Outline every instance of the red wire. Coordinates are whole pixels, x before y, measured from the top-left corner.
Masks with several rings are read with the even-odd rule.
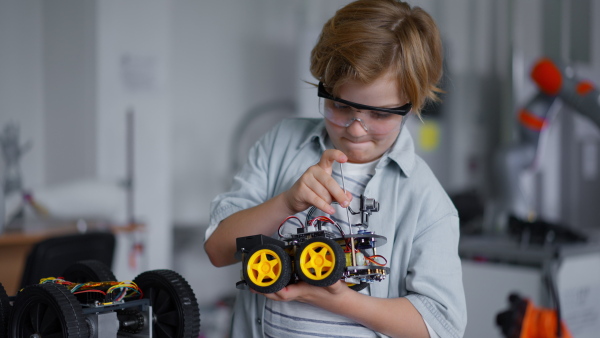
[[[314,218],[310,221],[310,225],[313,226],[316,221],[321,221],[333,224],[335,225],[336,224],[331,218],[324,216],[319,216]]]
[[[74,292],[74,294],[84,293],[91,292],[96,292],[104,294],[102,295],[106,295],[106,293],[104,291],[91,289],[92,290],[86,290]]]
[[[384,257],[380,255],[374,255],[372,256],[365,256],[365,260],[366,259],[376,265],[381,266],[385,266],[387,263],[387,259]],[[374,260],[375,256],[376,257],[383,259],[385,262],[386,263],[382,264]]]
[[[298,220],[299,223],[302,229],[303,228],[305,227],[301,220],[296,216],[289,216],[279,225],[278,229],[278,233],[279,237],[283,237],[283,236],[280,231],[281,231],[282,226],[289,220],[291,219],[295,219]]]

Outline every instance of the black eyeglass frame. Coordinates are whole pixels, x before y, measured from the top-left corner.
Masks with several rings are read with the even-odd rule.
[[[379,111],[399,115],[404,116],[408,114],[412,108],[412,103],[408,103],[402,106],[394,108],[387,108],[370,106],[352,102],[334,96],[327,92],[323,83],[319,81],[318,90],[318,97],[327,99],[345,104],[358,110],[366,110]]]

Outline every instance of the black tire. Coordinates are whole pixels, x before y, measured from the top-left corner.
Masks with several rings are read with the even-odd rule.
[[[243,267],[243,273],[244,279],[250,288],[261,293],[274,293],[284,288],[290,281],[292,273],[292,264],[290,256],[286,253],[284,249],[279,246],[272,244],[264,244],[254,247],[245,257]],[[258,268],[259,265],[268,268],[267,274],[261,272]]]
[[[362,282],[358,284],[348,284],[348,285],[352,290],[357,291],[357,292],[362,290],[369,286],[369,283],[366,282]]]
[[[154,270],[142,273],[135,278],[134,282],[139,286],[143,293],[144,297],[149,299],[152,306],[152,325],[153,337],[159,338],[166,337],[172,338],[187,337],[198,337],[200,329],[200,315],[198,303],[194,293],[188,283],[182,276],[175,272],[170,270]]]
[[[37,337],[89,338],[89,329],[80,304],[75,297],[65,286],[57,284],[35,284],[26,287],[19,292],[14,303],[8,334],[11,337],[33,337]]]
[[[2,284],[0,282],[0,338],[6,338],[8,330],[9,318],[11,312],[11,308],[10,300]]]
[[[341,279],[345,266],[346,258],[343,250],[341,246],[333,240],[323,237],[314,237],[301,244],[296,252],[296,272],[301,279],[309,284],[322,287],[329,286]]]
[[[117,281],[116,277],[108,266],[101,261],[93,260],[83,260],[75,263],[70,266],[60,275],[67,281],[78,283],[80,283],[110,281]]]

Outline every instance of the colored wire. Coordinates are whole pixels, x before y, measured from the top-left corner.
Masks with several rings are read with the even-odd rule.
[[[136,294],[140,295],[140,298],[142,298],[142,292],[139,288],[134,282],[129,281],[127,282],[121,282],[118,284],[111,287],[107,290],[107,294],[109,294],[115,291],[119,291],[119,292],[118,296],[114,299],[117,301],[121,300],[124,298],[133,296]],[[130,290],[129,294],[126,293]]]
[[[56,284],[67,285],[75,284],[74,283],[66,281],[64,279],[52,277],[47,277],[49,278],[44,278],[40,280],[40,284],[52,283]]]
[[[279,226],[278,230],[278,234],[280,238],[281,238],[285,237],[281,234],[281,229],[286,222],[291,219],[296,219],[299,223],[301,228],[305,228],[305,227],[301,220],[296,216],[288,216]]]
[[[313,226],[314,227],[316,222],[319,221],[332,224],[337,228],[343,238],[345,235],[343,231],[337,222],[333,221],[331,218],[324,216],[319,216],[314,218],[310,221],[309,226]]]
[[[312,219],[312,214],[318,209],[314,206],[312,206],[309,210],[306,216],[305,223],[308,224],[309,224],[311,219]]]
[[[315,226],[314,223],[318,221],[320,221],[332,224],[337,228],[341,236],[345,241],[346,247],[346,249],[344,249],[344,252],[351,252],[350,245],[350,239],[345,239],[345,234],[341,227],[338,223],[334,221],[330,218],[325,216],[319,216],[314,218],[310,221],[309,226]]]
[[[71,290],[72,293],[74,293],[84,285],[85,284],[78,284],[74,286]]]
[[[135,295],[137,292],[139,295],[139,292],[135,289],[128,287],[122,287],[119,293],[115,299],[115,301],[120,301],[127,297],[129,297]],[[127,294],[129,290],[134,292],[130,292],[129,295]]]
[[[88,289],[90,290],[85,290],[74,292],[72,293],[74,294],[89,293],[93,292],[100,293],[104,295],[108,294],[107,293],[103,291],[96,289]]]
[[[337,222],[335,223],[334,224],[340,233],[341,237],[344,238],[345,238],[345,234],[340,225]]]
[[[66,281],[60,278],[48,277],[40,280],[40,284],[50,283],[64,285],[69,288],[71,293],[75,294],[88,293],[100,293],[104,295],[110,294],[114,292],[119,292],[113,301],[120,301],[128,297],[139,295],[139,299],[143,298],[143,292],[133,281],[117,282],[113,281],[101,282],[75,283]],[[100,289],[108,287],[106,292]],[[101,303],[105,305],[113,302]]]
[[[365,259],[376,265],[380,266],[384,266],[387,265],[387,259],[384,257],[380,255],[375,255],[371,256],[365,256]],[[385,263],[382,263],[384,264],[378,262],[373,258],[379,258],[383,259]]]
[[[324,216],[318,216],[310,220],[308,226],[312,226],[314,227],[316,222],[319,221],[320,221],[333,224],[335,223],[333,220],[328,217]]]

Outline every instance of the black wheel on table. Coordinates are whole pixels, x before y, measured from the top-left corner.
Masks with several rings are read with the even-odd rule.
[[[82,260],[73,264],[66,269],[61,276],[67,281],[78,283],[80,283],[110,281],[117,281],[116,277],[108,266],[101,261],[93,260]]]
[[[13,337],[53,337],[76,338],[89,338],[89,328],[82,311],[82,307],[73,294],[63,285],[48,283],[50,284],[35,284],[26,287],[19,292],[14,303],[12,314],[9,325],[8,336]]]
[[[279,291],[289,284],[292,272],[292,263],[290,257],[282,247],[272,244],[263,244],[255,247],[245,257],[243,264],[243,273],[244,279],[250,288],[261,293],[271,293]]]
[[[331,285],[338,281],[342,276],[345,266],[346,257],[342,248],[339,244],[329,238],[321,237],[314,237],[301,244],[296,253],[296,271],[300,279],[312,285],[325,287]]]
[[[7,338],[7,331],[11,309],[10,300],[2,284],[0,282],[0,338]]]
[[[141,273],[133,280],[143,292],[143,297],[149,299],[152,306],[152,325],[153,336],[159,338],[167,337],[171,338],[182,337],[198,337],[200,329],[200,317],[199,308],[195,294],[188,283],[182,276],[175,272],[170,270],[154,270]]]

